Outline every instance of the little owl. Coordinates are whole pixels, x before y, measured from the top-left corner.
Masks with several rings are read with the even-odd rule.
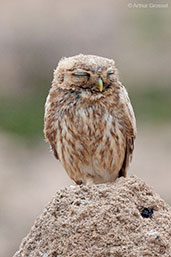
[[[59,160],[71,179],[77,184],[84,184],[89,185],[95,183],[113,182],[117,177],[126,176],[128,167],[131,160],[134,147],[134,142],[136,134],[136,123],[133,109],[125,87],[120,83],[117,70],[115,66],[115,62],[111,59],[90,55],[79,55],[62,59],[55,70],[51,88],[45,104],[45,110],[44,129],[45,137],[50,144],[55,157]]]

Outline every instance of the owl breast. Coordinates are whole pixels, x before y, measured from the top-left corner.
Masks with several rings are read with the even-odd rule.
[[[80,107],[76,106],[69,108],[61,113],[56,121],[55,125],[57,133],[56,134],[56,148],[59,159],[69,175],[77,184],[81,183],[88,184],[93,182],[98,183],[110,182],[116,179],[121,168],[124,160],[126,145],[126,141],[121,131],[120,125],[114,114],[110,113],[103,103],[99,103],[97,104],[84,106]]]

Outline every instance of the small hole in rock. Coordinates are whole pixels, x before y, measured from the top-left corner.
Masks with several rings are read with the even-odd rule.
[[[152,218],[153,213],[154,209],[154,207],[149,207],[151,208],[143,208],[141,211],[141,216],[144,218]]]
[[[74,201],[74,205],[79,206],[80,206],[81,203],[78,199],[75,203]]]

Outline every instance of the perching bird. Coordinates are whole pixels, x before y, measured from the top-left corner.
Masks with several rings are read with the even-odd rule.
[[[55,156],[61,163],[72,180],[77,184],[84,184],[89,185],[95,183],[113,182],[117,177],[126,176],[128,166],[131,160],[134,147],[134,142],[136,135],[136,123],[133,109],[125,87],[119,82],[118,73],[113,60],[93,55],[80,55],[62,59],[59,63],[54,73],[54,77],[50,91],[46,101],[45,108],[44,131],[46,140],[49,141],[52,150]]]

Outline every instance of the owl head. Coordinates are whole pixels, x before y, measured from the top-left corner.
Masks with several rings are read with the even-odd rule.
[[[72,57],[66,58],[61,59],[54,73],[54,79],[53,84],[55,84],[59,87],[63,89],[74,90],[78,90],[82,89],[88,91],[92,93],[99,94],[111,87],[114,86],[118,79],[118,73],[115,64],[114,60],[93,55],[85,55],[81,54]]]

